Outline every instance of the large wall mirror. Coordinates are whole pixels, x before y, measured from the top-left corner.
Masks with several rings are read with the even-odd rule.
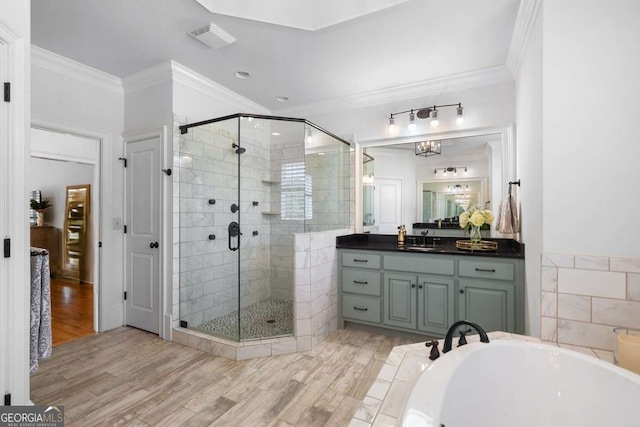
[[[87,231],[89,227],[90,213],[90,185],[75,185],[66,187],[66,194],[65,217],[63,233],[63,259],[62,274],[65,278],[80,281],[82,271],[85,267],[86,247],[86,241]]]
[[[405,224],[411,234],[413,224],[431,222],[456,217],[470,205],[478,205],[492,210],[496,215],[510,175],[515,172],[512,132],[511,128],[497,128],[483,131],[466,131],[427,137],[407,137],[394,140],[361,142],[366,161],[368,157],[375,159],[375,175],[367,173],[367,163],[363,164],[362,186],[363,190],[363,215],[362,222],[365,231],[383,234],[396,234],[398,225]],[[428,156],[416,155],[416,144],[423,141],[439,141],[441,154]]]

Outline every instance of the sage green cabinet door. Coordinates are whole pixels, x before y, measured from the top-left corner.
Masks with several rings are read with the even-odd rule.
[[[383,300],[384,306],[383,312],[384,316],[383,324],[393,326],[415,329],[417,325],[416,312],[417,277],[414,275],[384,274],[384,296]]]
[[[435,276],[418,276],[418,329],[427,332],[439,335],[445,335],[451,324],[453,324],[455,315],[454,308],[454,280]]]
[[[496,281],[471,280],[461,279],[459,283],[459,319],[466,320],[479,324],[486,332],[497,331],[515,332],[514,295],[514,284]]]

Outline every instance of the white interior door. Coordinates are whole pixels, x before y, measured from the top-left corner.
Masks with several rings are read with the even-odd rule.
[[[397,227],[402,224],[403,189],[402,183],[402,179],[398,178],[379,178],[375,178],[374,200],[375,216],[377,224],[379,228],[379,233],[384,234],[397,233]]]
[[[125,156],[127,160],[126,179],[125,224],[128,230],[125,236],[125,257],[126,285],[125,318],[126,324],[155,333],[159,333],[160,321],[160,251],[159,247],[161,226],[160,222],[161,192],[161,182],[163,175],[161,168],[161,141],[159,137],[125,143]]]

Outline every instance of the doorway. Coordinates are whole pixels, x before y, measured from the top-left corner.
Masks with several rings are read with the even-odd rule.
[[[99,221],[100,215],[100,140],[41,128],[32,128],[31,135],[32,140],[30,177],[31,199],[40,203],[32,206],[42,208],[45,199],[50,206],[30,215],[31,226],[30,243],[32,247],[40,247],[49,250],[51,280],[51,316],[53,347],[98,332],[99,258],[98,246],[100,231]],[[81,192],[82,198],[77,198]]]

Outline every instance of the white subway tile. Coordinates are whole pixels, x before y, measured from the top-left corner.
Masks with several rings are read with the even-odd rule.
[[[558,254],[546,254],[544,255],[551,264],[557,267],[568,268],[574,268],[574,255]],[[545,265],[547,264],[542,264]]]
[[[575,256],[575,269],[597,270],[608,271],[609,269],[609,257],[585,256]]]
[[[569,344],[586,347],[590,347],[608,350],[612,350],[614,345],[614,335],[612,326],[603,325],[574,321],[570,320],[558,319],[558,343]]]
[[[610,260],[610,270],[613,271],[625,272],[634,273],[640,273],[640,258],[619,258],[612,257]]]
[[[624,273],[573,269],[559,268],[558,275],[558,292],[563,293],[622,299],[626,298],[626,277]]]
[[[541,317],[541,340],[546,341],[553,342],[557,342],[557,319],[555,318]]]
[[[630,300],[640,301],[640,274],[634,273],[627,273],[627,299]]]
[[[553,266],[543,266],[541,273],[541,290],[549,292],[557,292],[558,278],[558,271],[557,267]]]
[[[548,317],[557,317],[558,307],[558,294],[554,292],[541,292],[541,315]]]
[[[564,294],[558,294],[558,317],[564,319],[583,321],[590,322],[591,320],[591,297],[587,296]]]
[[[634,301],[616,300],[600,298],[593,298],[592,305],[592,320],[594,323],[633,328],[640,328],[640,301]]]

